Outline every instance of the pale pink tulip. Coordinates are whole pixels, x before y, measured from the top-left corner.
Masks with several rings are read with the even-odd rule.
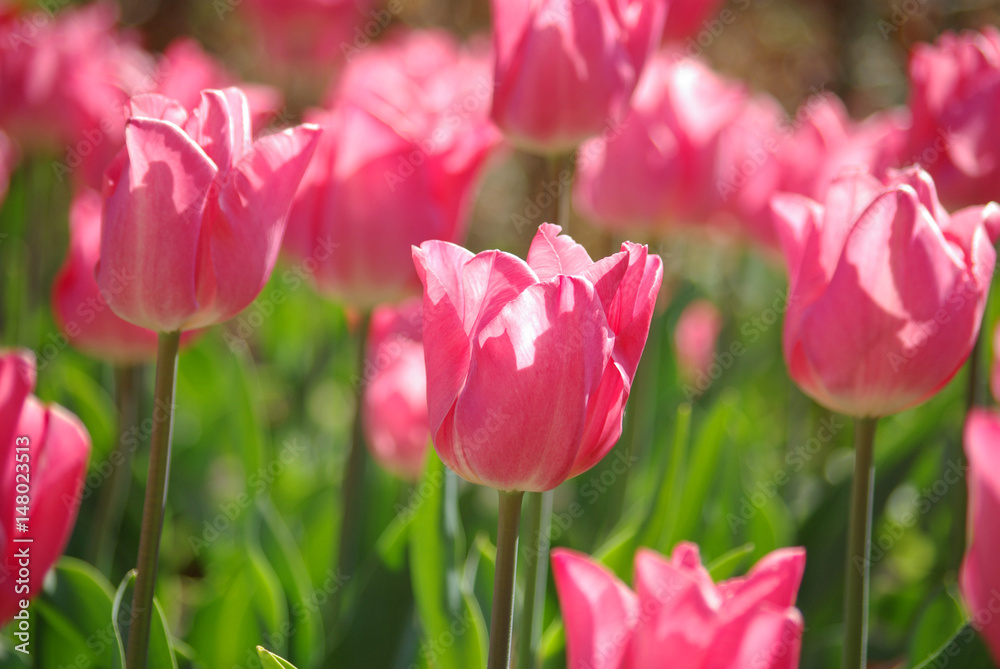
[[[680,658],[684,667],[709,667],[720,669],[795,669],[798,665],[803,625],[802,615],[794,606],[805,565],[805,552],[802,548],[779,549],[762,558],[747,575],[715,584],[701,562],[697,545],[680,543],[669,560],[649,549],[640,549],[635,558],[635,591],[631,590],[606,567],[584,555],[561,548],[552,552],[553,573],[566,627],[568,669],[645,669],[662,665],[665,658]]]
[[[367,444],[377,462],[389,471],[406,480],[417,481],[421,475],[427,448],[430,442],[426,388],[426,374],[422,341],[422,307],[420,298],[412,298],[397,307],[380,306],[373,312],[368,337],[364,376],[363,419]]]
[[[880,417],[901,411],[925,401],[947,383],[965,361],[977,337],[995,262],[995,253],[987,235],[985,223],[1000,216],[998,205],[972,207],[949,216],[938,201],[932,179],[917,167],[895,174],[886,184],[866,173],[847,173],[829,187],[824,205],[799,195],[776,195],[772,204],[785,253],[791,283],[784,329],[784,352],[790,375],[809,396],[828,408],[851,416]]]
[[[467,480],[502,490],[545,491],[594,466],[613,446],[621,434],[622,413],[648,333],[654,302],[662,280],[662,262],[643,246],[625,242],[620,252],[594,263],[584,248],[568,237],[558,235],[560,227],[546,224],[539,228],[525,261],[497,250],[474,254],[453,244],[430,240],[412,251],[424,288],[424,337],[429,417],[434,444],[443,462]]]
[[[161,332],[193,329],[227,320],[249,305],[267,281],[277,256],[291,200],[316,145],[319,128],[303,125],[251,142],[249,108],[240,89],[204,90],[200,106],[190,114],[176,101],[155,94],[133,97],[125,147],[108,170],[103,195],[103,223],[97,281],[115,314],[134,324]]]
[[[497,124],[515,144],[539,153],[550,154],[570,151],[584,140],[621,121],[650,54],[660,39],[669,3],[665,0],[587,0],[568,2],[561,0],[492,0],[497,88],[494,93],[492,115]]]
[[[722,327],[722,317],[715,305],[706,300],[697,300],[686,307],[679,317],[674,334],[674,340],[681,376],[688,382],[694,379],[697,375],[706,373],[712,362],[716,349],[718,337]]]
[[[32,394],[35,384],[35,358],[28,350],[0,354],[0,502],[5,510],[0,522],[0,624],[6,623],[22,610],[21,602],[37,595],[47,574],[62,553],[75,523],[91,448],[90,436],[78,419],[60,406],[43,404]],[[23,555],[26,548],[29,554],[26,565]],[[28,518],[20,526],[21,516]],[[30,543],[16,540],[31,539]]]

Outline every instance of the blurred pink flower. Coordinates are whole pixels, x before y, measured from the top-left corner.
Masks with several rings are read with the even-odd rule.
[[[568,669],[642,669],[663,666],[665,658],[681,658],[683,667],[797,669],[804,625],[801,613],[794,606],[805,565],[805,551],[800,548],[779,549],[763,557],[747,575],[715,584],[701,562],[697,546],[689,543],[679,543],[669,559],[649,549],[642,549],[635,555],[635,590],[628,589],[608,568],[589,557],[563,548],[552,551],[553,574],[566,629]]]
[[[964,435],[964,448],[968,463],[967,485],[968,489],[967,527],[969,540],[960,572],[960,589],[970,611],[971,621],[987,643],[994,658],[1000,663],[1000,620],[996,615],[996,601],[1000,594],[1000,567],[996,558],[1000,551],[1000,534],[996,521],[1000,514],[1000,414],[982,409],[973,409],[966,421]]]
[[[367,444],[373,456],[384,468],[403,479],[415,481],[420,478],[430,437],[426,389],[426,374],[422,341],[422,301],[415,297],[395,307],[382,306],[375,309],[371,319],[364,372],[363,420]]]
[[[113,312],[130,323],[161,332],[195,329],[229,319],[251,303],[270,276],[282,240],[291,200],[316,146],[320,130],[314,126],[301,126],[251,141],[248,104],[239,88],[203,91],[201,104],[190,115],[178,102],[156,94],[133,97],[132,114],[126,127],[126,146],[107,170],[103,199],[103,223],[97,281]]]
[[[722,317],[718,309],[709,300],[695,300],[685,308],[679,317],[674,334],[674,343],[678,359],[680,373],[685,382],[690,382],[700,374],[705,374],[712,362],[716,349],[718,337],[722,327]]]
[[[375,9],[375,0],[244,0],[240,10],[261,46],[259,53],[266,55],[268,61],[274,60],[290,71],[305,69],[320,73],[348,61],[359,51],[368,47],[373,39],[389,25],[394,14],[386,9]]]
[[[0,584],[0,626],[21,612],[20,601],[33,598],[40,590],[46,575],[60,556],[71,534],[79,508],[91,447],[90,437],[78,418],[58,405],[45,405],[32,394],[36,378],[35,360],[31,351],[20,350],[0,354],[0,463],[0,502],[5,510],[0,521],[0,568],[5,576]],[[19,554],[30,545],[30,566],[26,584],[12,576],[26,565]],[[20,503],[24,492],[18,492],[16,484],[26,481],[30,484],[29,504]],[[26,506],[26,531],[15,526],[22,514],[19,510]],[[15,543],[17,538],[31,538],[31,543]]]
[[[978,32],[944,33],[935,44],[917,44],[912,53],[909,68],[911,88],[909,102],[912,118],[906,157],[923,164],[938,185],[943,203],[950,208],[981,204],[997,198],[1000,191],[1000,135],[993,129],[1000,111],[1000,30],[989,25]]]
[[[683,40],[706,30],[714,39],[719,36],[711,34],[715,32],[720,35],[726,24],[722,23],[716,16],[724,0],[672,0],[669,4],[669,10],[663,34],[663,41]]]
[[[998,205],[971,207],[950,216],[938,202],[933,181],[927,173],[915,167],[895,174],[885,184],[867,173],[846,174],[829,186],[824,205],[799,195],[779,194],[772,201],[775,223],[782,240],[791,283],[784,329],[784,354],[790,375],[809,396],[825,407],[851,416],[876,417],[893,414],[923,402],[945,385],[965,361],[978,335],[996,257],[986,231],[986,222],[1000,217]]]
[[[460,241],[464,235],[474,189],[485,163],[502,138],[487,117],[492,86],[487,52],[475,44],[466,49],[444,32],[401,32],[364,52],[347,67],[331,99],[331,110],[309,112],[306,117],[326,129],[293,204],[285,248],[291,256],[314,264],[313,278],[320,291],[363,308],[397,300],[420,289],[410,256],[410,247],[431,239]]]
[[[16,167],[17,159],[17,153],[16,149],[9,138],[0,129],[0,204],[1,206],[6,195],[10,176]]]
[[[424,288],[424,337],[429,415],[434,444],[443,462],[465,479],[500,490],[544,491],[593,467],[615,445],[621,433],[623,411],[647,336],[656,296],[662,280],[662,262],[645,247],[625,241],[619,252],[594,263],[583,247],[560,233],[560,227],[543,223],[533,240],[526,261],[498,250],[474,254],[453,244],[430,240],[412,251]]]
[[[669,3],[665,0],[592,0],[568,2],[561,0],[493,0],[496,88],[493,99],[492,116],[496,123],[515,144],[541,154],[568,152],[585,140],[620,122],[627,112],[630,99],[652,50],[660,40]]]

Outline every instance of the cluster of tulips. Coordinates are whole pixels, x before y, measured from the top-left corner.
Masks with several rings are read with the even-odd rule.
[[[719,10],[719,3],[690,0],[496,0],[492,6],[493,39],[465,42],[440,31],[394,28],[372,40],[365,26],[386,27],[397,10],[350,2],[248,2],[214,7],[244,14],[269,55],[268,67],[330,80],[320,106],[304,112],[304,124],[280,130],[282,92],[264,85],[244,85],[190,39],[173,43],[158,57],[144,51],[107,4],[33,13],[0,1],[0,198],[20,161],[55,152],[52,178],[73,183],[69,250],[51,291],[54,319],[70,345],[117,366],[156,362],[154,414],[125,667],[146,667],[169,469],[178,349],[252,305],[283,254],[322,295],[354,309],[363,346],[356,430],[345,478],[356,477],[365,446],[383,467],[406,481],[420,480],[431,443],[439,459],[461,479],[499,492],[496,568],[487,662],[490,669],[509,667],[514,613],[540,616],[545,601],[515,606],[518,532],[524,496],[532,523],[542,522],[554,488],[597,465],[622,437],[624,415],[665,276],[661,257],[627,240],[596,259],[566,231],[571,205],[608,236],[657,236],[698,229],[749,240],[766,258],[783,254],[789,282],[782,348],[790,378],[821,407],[856,419],[854,476],[846,561],[843,667],[865,668],[876,421],[926,402],[950,381],[978,345],[1000,232],[1000,138],[991,125],[1000,113],[1000,32],[989,27],[921,45],[911,54],[909,104],[855,122],[835,95],[818,93],[789,120],[775,100],[715,73],[703,60],[684,54],[683,43]],[[635,552],[632,588],[594,557],[560,547],[530,572],[543,596],[550,563],[565,627],[568,666],[575,668],[797,668],[805,620],[794,605],[808,555],[794,546],[769,553],[746,576],[715,583],[692,543],[679,543],[668,558],[646,548]],[[91,443],[85,426],[68,411],[32,397],[37,367],[29,350],[0,356],[0,545],[6,577],[0,585],[0,620],[9,621],[35,596],[67,543],[81,500]],[[489,162],[512,148],[547,159],[560,185],[548,222],[539,221],[525,259],[496,249],[473,254],[462,245],[477,185]],[[969,540],[959,584],[976,628],[1000,663],[1000,625],[976,620],[1000,587],[996,515],[1000,510],[1000,413],[975,407],[966,423]],[[699,303],[682,315],[675,342],[688,378],[711,365],[722,317],[710,303]],[[31,450],[32,572],[25,588],[10,574],[18,574],[16,447],[27,441]],[[355,485],[344,485],[344,517],[362,514]],[[348,570],[351,523],[344,520],[340,560]],[[519,648],[537,653],[537,633]]]

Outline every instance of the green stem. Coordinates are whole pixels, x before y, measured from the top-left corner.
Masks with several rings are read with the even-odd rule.
[[[558,195],[553,202],[553,209],[550,221],[562,227],[563,234],[568,234],[569,230],[571,207],[571,199],[574,163],[574,153],[568,153],[549,157],[548,161],[549,173],[549,182],[552,187],[557,189]],[[563,174],[568,171],[568,175]]]
[[[524,527],[522,533],[526,550],[526,572],[524,582],[524,602],[522,608],[518,637],[517,665],[518,669],[531,669],[537,666],[536,657],[541,636],[547,580],[553,491],[528,493]]]
[[[118,440],[115,452],[109,457],[111,472],[107,481],[102,486],[94,519],[94,532],[91,545],[92,562],[106,575],[111,575],[118,537],[127,501],[132,475],[132,465],[133,447],[125,437],[139,424],[139,393],[142,383],[142,365],[119,365],[114,368],[115,384],[115,399],[118,416]]]
[[[499,512],[496,563],[488,661],[487,669],[508,669],[510,662],[510,655],[516,582],[515,578],[519,528],[523,491],[499,491]]]
[[[365,390],[365,368],[366,346],[370,322],[371,312],[366,310],[362,315],[359,327],[359,335],[356,370],[361,384],[358,390],[350,449],[341,490],[341,505],[342,513],[338,546],[338,573],[348,578],[352,577],[358,565],[361,521],[363,511],[364,481],[367,462],[367,454],[365,445],[362,418],[363,397]],[[341,609],[343,600],[340,589],[331,599],[331,610],[334,621],[339,623],[342,613]]]
[[[154,394],[153,425],[150,441],[150,456],[137,561],[137,570],[128,638],[126,661],[126,669],[144,669],[146,665],[159,551],[166,501],[170,454],[177,360],[180,332],[159,333]]]
[[[872,502],[874,487],[874,472],[873,449],[877,418],[858,418],[855,422],[855,468],[850,515],[846,572],[844,653],[842,665],[843,669],[861,669],[866,668],[868,595],[870,564],[869,556],[871,539],[872,513]]]

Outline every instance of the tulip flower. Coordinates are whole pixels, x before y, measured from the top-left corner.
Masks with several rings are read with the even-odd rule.
[[[701,37],[701,32],[705,31],[714,40],[719,30],[723,29],[726,24],[714,17],[722,4],[721,0],[675,0],[669,4],[669,12],[663,34],[663,41],[682,40],[691,36]],[[689,47],[695,42],[695,37],[691,37],[688,41]],[[695,44],[695,49],[702,49],[701,44]]]
[[[1000,30],[989,25],[978,32],[944,33],[934,45],[922,44],[914,48],[909,65],[910,93],[908,105],[913,116],[906,156],[924,166],[937,183],[943,203],[950,209],[984,203],[995,199],[1000,188],[1000,137],[992,131],[993,121],[1000,112]]]
[[[618,124],[626,114],[629,101],[650,55],[661,37],[668,4],[662,0],[629,0],[621,3],[605,0],[516,2],[493,0],[496,88],[493,99],[492,116],[496,123],[515,144],[540,154],[568,153],[584,140]]]
[[[1000,534],[997,530],[996,519],[1000,509],[1000,414],[982,409],[974,409],[967,418],[964,434],[964,445],[968,463],[968,526],[969,542],[960,572],[960,589],[970,611],[972,621],[990,649],[994,658],[1000,661],[1000,618],[995,614],[1000,594],[1000,571],[996,559],[1000,545]]]
[[[410,256],[410,247],[431,239],[458,241],[464,236],[474,188],[485,162],[501,138],[487,116],[491,85],[486,51],[462,49],[445,33],[403,33],[387,43],[369,48],[346,68],[330,110],[308,113],[306,117],[324,127],[324,134],[292,207],[286,244],[288,255],[315,266],[312,277],[321,292],[363,309],[398,300],[420,289]]]
[[[79,507],[91,446],[90,436],[76,417],[58,405],[45,405],[31,394],[35,385],[35,359],[28,350],[0,354],[0,448],[4,465],[0,481],[0,499],[5,510],[0,525],[2,560],[0,567],[0,625],[10,620],[21,610],[21,602],[37,595],[47,573],[59,558],[70,536]],[[30,569],[26,584],[18,580],[19,570],[24,564],[20,556],[26,548],[29,552]],[[30,543],[16,540],[31,539]]]
[[[926,400],[947,383],[964,362],[976,340],[995,263],[995,253],[986,232],[986,224],[1000,216],[998,205],[974,206],[949,216],[938,201],[932,179],[917,167],[897,173],[885,184],[865,173],[847,174],[830,185],[824,205],[798,195],[775,195],[773,209],[786,256],[791,284],[784,330],[784,354],[791,376],[809,396],[828,408],[856,417],[879,417],[902,411]]]
[[[802,548],[779,549],[762,558],[746,576],[715,584],[701,562],[698,549],[694,544],[679,543],[670,560],[648,549],[641,549],[635,556],[635,590],[630,589],[607,568],[585,555],[561,548],[552,552],[553,573],[566,628],[568,669],[641,669],[662,665],[664,658],[679,658],[678,666],[729,669],[795,669],[798,665],[804,621],[794,604],[805,566],[805,552]]]
[[[319,129],[309,126],[301,126],[251,141],[248,104],[238,88],[204,91],[200,105],[190,116],[178,102],[153,94],[133,98],[124,149],[109,168],[103,194],[104,206],[98,283],[113,311],[127,322],[161,332],[194,329],[227,320],[249,305],[268,279],[280,245],[291,200],[314,149]]]
[[[94,273],[99,257],[101,234],[101,198],[98,193],[84,188],[73,200],[70,210],[70,245],[69,252],[55,279],[52,296],[53,313],[60,329],[74,346],[91,356],[117,364],[132,364],[151,360],[156,354],[157,333],[122,320],[112,312],[97,283]]]
[[[375,459],[386,469],[401,478],[411,481],[418,480],[422,472],[427,447],[430,441],[426,392],[426,374],[422,341],[422,317],[421,300],[412,298],[398,307],[378,307],[372,314],[368,338],[364,378],[363,419],[367,444]]]
[[[700,374],[707,374],[715,353],[717,341],[722,325],[722,317],[717,308],[708,300],[697,300],[686,307],[679,317],[674,334],[674,341],[681,375],[688,383]]]
[[[655,298],[663,278],[660,257],[648,255],[646,247],[626,242],[620,252],[594,263],[583,247],[559,233],[560,227],[546,224],[539,228],[525,261],[507,253],[490,251],[475,255],[451,243],[428,241],[412,251],[424,288],[424,332],[429,418],[435,447],[443,462],[467,480],[500,490],[545,491],[594,466],[620,437],[623,410],[649,329]]]

